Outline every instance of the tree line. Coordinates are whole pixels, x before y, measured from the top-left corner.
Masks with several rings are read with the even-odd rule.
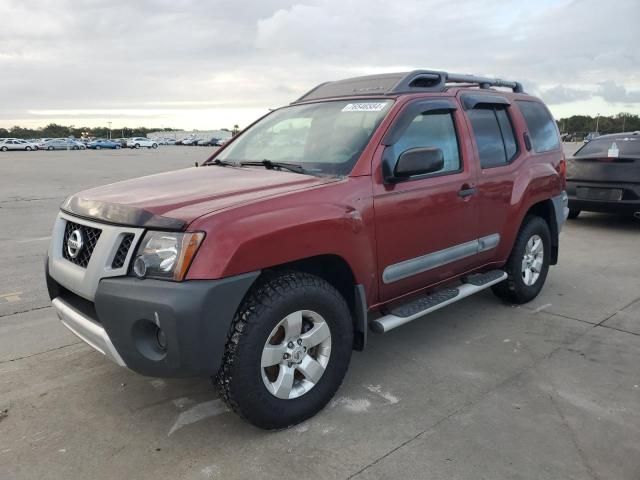
[[[640,131],[640,115],[625,113],[620,113],[612,116],[599,116],[599,117],[580,115],[574,115],[570,117],[557,120],[558,127],[562,133],[577,134],[583,134],[597,131],[602,134],[635,131]]]
[[[111,138],[146,136],[149,132],[160,131],[172,132],[180,129],[168,128],[163,129],[142,127],[132,128],[127,127],[110,129],[107,127],[83,127],[67,126],[51,123],[44,127],[40,128],[27,128],[16,126],[9,129],[4,128],[0,128],[0,138],[19,138],[23,139],[36,138],[65,138],[70,137],[79,138],[83,137],[104,138],[109,138],[109,130],[111,133]]]

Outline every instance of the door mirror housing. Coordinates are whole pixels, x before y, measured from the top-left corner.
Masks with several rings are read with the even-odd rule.
[[[398,159],[394,168],[392,181],[396,182],[406,180],[413,176],[422,175],[436,172],[444,168],[444,159],[442,150],[440,148],[428,147],[423,148],[415,148],[409,149],[403,152]]]

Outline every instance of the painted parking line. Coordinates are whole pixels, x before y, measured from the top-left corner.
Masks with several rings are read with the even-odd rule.
[[[21,296],[23,292],[16,292],[12,293],[0,294],[0,300],[4,300],[7,302],[14,302],[19,301],[21,300]]]

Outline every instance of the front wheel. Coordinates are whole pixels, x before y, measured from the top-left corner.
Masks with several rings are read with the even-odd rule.
[[[157,149],[158,147],[158,146],[155,142],[152,146],[153,149]]]
[[[0,150],[4,152],[8,151],[8,148],[5,146],[4,146],[0,148]]]
[[[121,147],[120,145],[117,145],[113,148],[118,149],[122,148]]]
[[[253,287],[236,314],[229,332],[223,363],[216,378],[216,383],[222,397],[231,408],[256,426],[266,429],[280,429],[299,423],[314,415],[326,405],[340,386],[350,362],[353,338],[353,328],[349,309],[344,299],[336,289],[321,278],[301,272],[286,272],[278,274],[270,274]]]
[[[542,289],[549,269],[551,242],[550,230],[545,220],[536,216],[527,216],[524,221],[519,232],[509,258],[504,269],[509,276],[506,280],[492,287],[493,292],[499,297],[516,304],[526,303],[534,299]]]
[[[46,149],[49,151],[53,151],[54,149],[54,147],[52,146],[50,146]]]
[[[31,151],[33,149],[29,146],[28,146],[24,149],[27,151]]]
[[[135,149],[139,149],[140,148],[140,144],[136,143],[134,146]]]
[[[101,148],[102,147],[98,145],[96,146],[95,147],[96,150],[100,150]]]

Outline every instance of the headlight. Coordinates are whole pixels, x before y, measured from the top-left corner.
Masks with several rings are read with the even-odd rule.
[[[190,265],[204,237],[204,232],[186,233],[170,232],[148,231],[137,250],[133,266],[134,274],[140,278],[153,278],[179,281],[183,280]]]

